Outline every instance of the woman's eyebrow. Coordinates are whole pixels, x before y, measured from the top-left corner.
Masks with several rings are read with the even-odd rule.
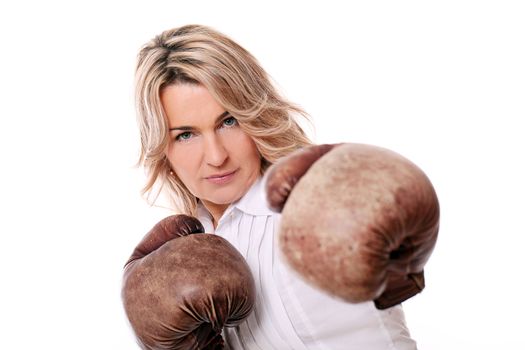
[[[178,127],[174,127],[169,129],[169,131],[180,130],[186,131],[195,129],[191,126],[180,126]],[[216,118],[215,123],[216,124],[218,124],[222,118],[223,118],[229,114],[229,112],[227,111],[225,111]]]

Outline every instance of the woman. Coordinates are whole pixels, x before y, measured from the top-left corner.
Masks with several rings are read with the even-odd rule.
[[[294,115],[306,115],[303,111],[281,97],[272,85],[266,73],[249,53],[230,39],[208,27],[191,25],[164,32],[147,44],[139,54],[136,76],[136,97],[142,145],[140,164],[145,167],[149,178],[143,192],[149,194],[156,186],[169,195],[178,211],[199,218],[208,233],[220,235],[238,249],[247,261],[256,282],[257,294],[255,309],[240,326],[224,330],[224,337],[230,349],[415,349],[415,343],[409,336],[400,305],[384,311],[377,310],[372,303],[350,304],[335,299],[307,285],[287,268],[274,245],[274,233],[279,224],[280,216],[269,209],[264,199],[263,176],[267,168],[280,158],[311,143],[295,120]]]

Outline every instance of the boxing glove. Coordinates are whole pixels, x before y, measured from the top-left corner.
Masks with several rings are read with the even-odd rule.
[[[183,215],[174,215],[166,218],[153,227],[136,248],[125,266],[122,289],[122,298],[125,311],[140,346],[144,349],[158,350],[163,349],[223,349],[224,343],[221,334],[223,327],[235,326],[248,316],[253,308],[255,299],[255,288],[254,281],[248,266],[244,259],[232,245],[219,236],[211,234],[202,234],[204,230],[202,224],[195,218]]]
[[[268,170],[266,185],[267,200],[272,209],[282,213],[278,242],[281,250],[288,263],[308,282],[335,296],[351,302],[374,301],[377,308],[383,309],[396,305],[420,292],[425,286],[423,269],[435,246],[439,227],[439,204],[434,188],[425,174],[414,164],[398,154],[386,149],[369,145],[345,143],[345,144],[311,146],[297,151],[279,161]]]

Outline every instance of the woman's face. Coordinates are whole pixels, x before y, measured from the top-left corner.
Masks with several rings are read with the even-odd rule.
[[[224,208],[244,195],[260,174],[261,159],[254,142],[239,126],[237,120],[233,117],[213,98],[205,87],[201,85],[184,83],[166,86],[161,93],[161,102],[168,119],[170,131],[170,140],[166,151],[166,155],[171,165],[172,169],[191,192],[195,196],[202,200],[207,207],[220,205]]]

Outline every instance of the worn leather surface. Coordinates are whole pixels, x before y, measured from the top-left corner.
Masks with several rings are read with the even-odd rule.
[[[126,313],[139,343],[143,349],[221,349],[225,346],[220,334],[224,326],[235,326],[250,314],[255,300],[255,288],[252,275],[244,259],[236,249],[224,239],[216,235],[199,233],[204,230],[196,218],[180,215],[169,217],[161,221],[148,233],[134,251],[125,268],[122,291],[122,298]]]
[[[383,309],[395,305],[420,292],[425,286],[423,269],[435,246],[439,227],[439,205],[436,193],[428,177],[412,162],[396,153],[386,149],[369,145],[345,143],[347,144],[313,146],[295,153],[277,163],[270,171],[267,181],[267,195],[271,206],[279,210],[283,203],[279,240],[280,247],[290,265],[308,282],[335,296],[351,302],[375,301],[376,307]]]

